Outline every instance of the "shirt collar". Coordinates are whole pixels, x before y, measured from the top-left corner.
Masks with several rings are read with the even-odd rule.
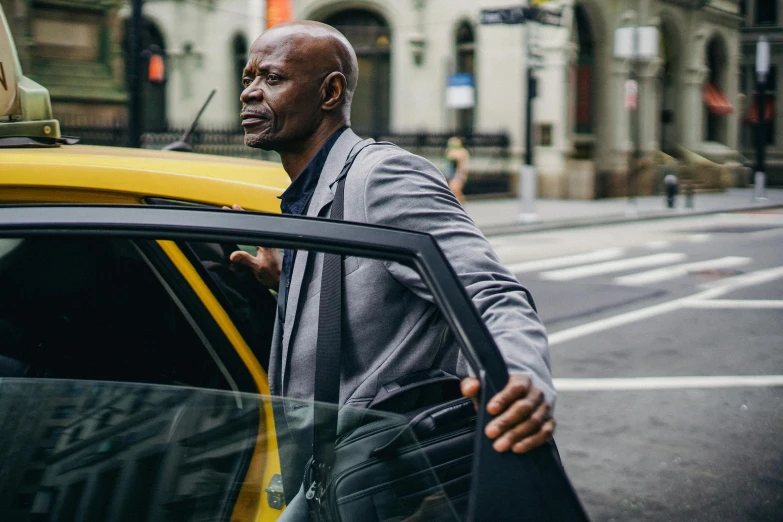
[[[331,150],[336,142],[347,127],[343,127],[332,135],[310,161],[305,168],[280,197],[281,201],[281,211],[285,214],[291,214],[304,215],[314,192],[324,166]]]

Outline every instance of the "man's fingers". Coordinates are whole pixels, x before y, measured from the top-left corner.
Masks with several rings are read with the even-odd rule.
[[[232,206],[233,210],[243,211],[244,209],[240,206],[237,204],[233,204]]]
[[[460,384],[462,393],[466,398],[471,398],[474,405],[474,408],[478,411],[479,406],[478,401],[478,395],[480,388],[480,381],[475,378],[464,378]]]
[[[509,380],[505,387],[490,400],[487,406],[487,412],[493,415],[498,415],[507,409],[513,403],[517,400],[526,396],[531,387],[531,383],[529,377],[520,375],[513,375]]]
[[[240,250],[234,252],[230,255],[229,260],[234,263],[247,266],[252,266],[254,257],[244,251]]]
[[[531,436],[523,439],[512,446],[512,451],[515,453],[524,453],[542,445],[551,439],[555,431],[556,425],[555,419],[551,418],[544,423],[539,431]]]
[[[468,377],[463,379],[460,384],[461,389],[463,396],[470,398],[475,398],[478,394],[480,387],[480,381],[475,378]]]
[[[489,438],[494,439],[515,428],[529,421],[532,416],[543,406],[548,407],[543,398],[543,394],[538,389],[533,389],[526,398],[517,400],[500,415],[489,423],[484,431]]]
[[[549,404],[543,402],[537,407],[524,420],[508,425],[504,433],[498,437],[493,446],[498,451],[502,452],[511,449],[513,445],[521,441],[527,437],[532,436],[539,432],[543,426],[551,417]],[[508,410],[514,409],[513,407]]]

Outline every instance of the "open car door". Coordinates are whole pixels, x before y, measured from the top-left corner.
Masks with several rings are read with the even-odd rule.
[[[488,330],[434,239],[425,234],[361,224],[276,215],[183,208],[66,205],[62,206],[0,206],[0,238],[12,245],[37,238],[61,237],[86,238],[117,238],[135,242],[172,241],[186,251],[188,244],[253,245],[316,251],[396,262],[417,270],[429,289],[468,361],[483,383],[469,481],[467,512],[451,512],[453,520],[586,520],[586,516],[551,443],[522,455],[496,452],[482,431],[491,419],[485,412],[488,399],[504,386],[508,377],[505,363]],[[273,422],[259,422],[274,401],[289,400],[245,393],[231,385],[231,376],[226,374],[227,390],[187,393],[159,384],[147,391],[130,384],[103,384],[89,392],[99,397],[90,405],[98,410],[79,409],[72,423],[57,432],[47,433],[56,448],[64,449],[56,469],[43,469],[36,494],[28,498],[30,520],[45,520],[57,509],[61,520],[86,518],[76,513],[107,513],[108,506],[85,506],[84,491],[118,480],[120,470],[102,469],[107,475],[93,486],[83,481],[55,486],[61,476],[93,462],[84,448],[103,448],[110,456],[115,438],[91,439],[92,447],[74,433],[98,412],[126,410],[116,399],[142,395],[149,405],[148,414],[159,421],[119,438],[127,445],[152,440],[157,442],[137,458],[137,469],[159,468],[170,452],[185,455],[165,471],[170,476],[188,477],[165,485],[157,472],[154,490],[140,486],[136,499],[162,495],[163,488],[173,491],[146,517],[122,515],[124,509],[134,509],[129,500],[112,508],[117,520],[198,520],[199,506],[209,503],[212,520],[269,520],[270,503],[247,501],[248,497],[274,485],[247,482],[253,466],[263,466],[263,459],[252,460],[238,450],[229,456],[204,450],[211,444],[220,444],[221,436],[238,448],[259,448],[259,440],[275,441]],[[18,416],[25,413],[14,401],[26,396],[27,408],[33,403],[25,386],[26,373],[19,377],[0,376],[0,406],[15,406]],[[227,474],[223,486],[203,489],[215,477],[192,470],[204,470],[207,461]],[[3,445],[22,444],[21,431],[6,426],[0,430]],[[52,400],[61,390],[44,386],[38,388],[37,403]],[[221,412],[229,406],[234,409],[224,417],[219,412],[205,425],[203,418],[211,406]],[[222,426],[225,421],[244,428],[233,431],[233,439]],[[30,366],[22,352],[14,363]],[[89,393],[70,382],[72,393]],[[248,427],[253,424],[266,428],[263,434]],[[203,450],[199,459],[193,457],[196,448]],[[379,412],[371,414],[381,417],[392,415]],[[56,442],[67,434],[68,442]],[[264,446],[274,452],[275,443]],[[139,426],[126,419],[127,426]],[[429,469],[435,481],[440,478]]]

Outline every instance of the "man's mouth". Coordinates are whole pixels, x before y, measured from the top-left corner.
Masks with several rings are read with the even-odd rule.
[[[258,113],[250,112],[241,112],[240,116],[242,120],[242,126],[247,127],[257,125],[268,119],[263,115]]]

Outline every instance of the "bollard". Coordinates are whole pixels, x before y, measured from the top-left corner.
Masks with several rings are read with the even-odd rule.
[[[537,192],[537,180],[535,167],[531,165],[523,165],[520,169],[520,176],[518,182],[518,192],[520,203],[520,211],[517,218],[519,222],[526,223],[532,223],[537,222],[541,219],[535,211],[535,200]]]
[[[687,181],[685,187],[685,205],[687,209],[693,209],[694,207],[693,199],[694,191],[693,187],[690,181]]]

